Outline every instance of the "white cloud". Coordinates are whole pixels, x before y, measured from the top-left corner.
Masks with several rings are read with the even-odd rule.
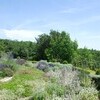
[[[20,40],[27,41],[35,41],[35,37],[36,37],[41,34],[43,33],[41,31],[27,30],[13,30],[1,29],[0,31],[4,33],[5,37],[5,38],[15,40],[17,40],[22,41]]]

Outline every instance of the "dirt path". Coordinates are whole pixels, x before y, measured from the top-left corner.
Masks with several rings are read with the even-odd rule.
[[[0,82],[6,82],[11,80],[13,78],[11,77],[6,77],[2,79],[0,79]]]

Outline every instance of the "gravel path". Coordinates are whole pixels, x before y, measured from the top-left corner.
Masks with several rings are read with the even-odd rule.
[[[6,77],[2,79],[0,79],[0,82],[6,82],[11,80],[13,78],[11,77]]]

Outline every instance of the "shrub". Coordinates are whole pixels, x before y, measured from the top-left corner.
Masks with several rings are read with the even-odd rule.
[[[30,97],[30,100],[48,100],[46,99],[48,94],[46,93],[48,92],[44,91],[38,90],[39,91],[35,91],[31,99]]]
[[[99,90],[98,96],[99,100],[100,100],[100,92]]]
[[[25,89],[23,85],[18,85],[16,90],[15,93],[18,97],[24,96],[22,95],[25,93]]]
[[[18,100],[17,96],[12,92],[13,91],[2,89],[4,90],[0,90],[0,100]]]
[[[65,90],[64,86],[56,83],[50,83],[46,86],[46,90],[49,95],[51,95],[56,94],[56,95],[61,97],[63,94],[64,96]]]
[[[6,75],[1,69],[0,73],[0,77],[5,77]]]
[[[64,64],[68,64],[68,61],[64,60],[63,63]]]
[[[25,64],[25,66],[29,67],[33,67],[34,64],[30,61],[27,61]]]
[[[48,66],[52,68],[52,67],[56,66],[52,63],[49,63]]]
[[[88,88],[84,88],[80,91],[78,97],[79,95],[79,100],[99,100],[98,97],[98,92],[94,87],[90,87]]]
[[[86,87],[87,87],[91,86],[92,82],[90,77],[86,74],[84,72],[80,72],[79,77],[80,81],[80,85]]]
[[[96,72],[97,75],[100,75],[100,70],[99,68]]]
[[[18,85],[16,90],[15,91],[16,95],[20,97],[27,97],[32,95],[32,87],[31,86],[27,84],[28,85],[22,84],[24,85]]]
[[[6,68],[2,71],[4,72],[6,76],[9,76],[7,77],[13,76],[14,73],[13,70],[10,69],[10,68]]]
[[[49,67],[47,62],[42,60],[43,61],[39,61],[37,65],[37,68],[45,72],[49,70]]]
[[[12,70],[9,68],[3,68],[0,72],[0,77],[3,77],[8,76],[9,77],[13,76],[14,73],[13,70]]]
[[[17,64],[21,65],[25,64],[26,60],[18,58],[16,61]]]

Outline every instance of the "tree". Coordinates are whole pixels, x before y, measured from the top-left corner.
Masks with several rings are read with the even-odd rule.
[[[49,60],[55,59],[56,61],[63,62],[65,60],[69,62],[71,62],[72,58],[72,48],[71,50],[72,44],[72,40],[71,42],[69,34],[66,34],[66,32],[64,32],[64,31],[60,33],[60,32],[55,31],[51,31],[50,34],[50,47],[46,49],[46,53],[48,57]]]
[[[45,51],[50,45],[50,36],[46,34],[42,34],[41,36],[40,34],[38,38],[36,38],[37,43],[36,41],[36,60],[42,60],[40,59],[44,60],[47,60],[47,54],[46,56]]]

